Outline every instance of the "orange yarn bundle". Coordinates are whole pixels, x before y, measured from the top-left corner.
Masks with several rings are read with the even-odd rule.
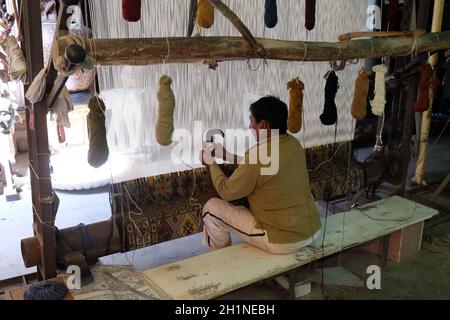
[[[354,95],[352,103],[351,112],[353,118],[357,120],[361,120],[365,118],[367,114],[367,98],[369,90],[370,81],[369,77],[371,76],[372,72],[366,68],[362,67],[359,72],[357,79],[355,81],[355,88]]]
[[[421,67],[421,77],[419,91],[419,97],[415,104],[415,108],[416,112],[423,112],[428,110],[430,102],[430,87],[433,82],[433,77],[434,71],[432,65],[429,63],[427,63]]]
[[[203,28],[210,28],[214,23],[214,7],[210,4],[208,0],[198,0],[197,9],[197,14],[196,19],[197,25]]]
[[[288,130],[292,133],[298,133],[301,129],[303,117],[303,112],[302,108],[303,104],[303,97],[304,83],[297,77],[287,83],[287,88],[290,94],[290,100],[288,120]]]

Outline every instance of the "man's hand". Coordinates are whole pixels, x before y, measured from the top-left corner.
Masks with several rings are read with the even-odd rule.
[[[213,157],[222,159],[223,161],[227,161],[232,164],[237,164],[241,161],[242,157],[239,156],[232,153],[228,152],[222,144],[213,144],[213,145],[211,153]]]
[[[211,155],[216,158],[219,158],[225,161],[228,154],[227,150],[225,148],[222,144],[213,144],[213,148],[211,152]]]
[[[203,166],[209,166],[215,163],[215,161],[213,155],[212,156],[213,149],[205,148],[200,152],[200,160]]]
[[[200,158],[201,163],[205,166],[210,165],[216,163],[214,158],[218,158],[224,160],[222,161],[227,161],[232,164],[237,164],[241,161],[241,157],[228,152],[222,144],[211,144],[206,147],[201,151]]]

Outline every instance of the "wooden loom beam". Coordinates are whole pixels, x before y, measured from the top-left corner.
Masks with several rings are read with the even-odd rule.
[[[41,262],[38,268],[38,277],[44,279],[56,277],[56,264],[55,243],[53,193],[51,182],[49,165],[50,161],[47,126],[47,116],[48,108],[44,101],[36,103],[32,105],[27,101],[26,120],[27,118],[27,134],[29,146],[29,151],[30,172],[32,189],[33,215],[33,226],[34,232],[40,243],[40,250]],[[39,0],[23,0],[23,21],[24,49],[27,60],[28,68],[28,79],[34,79],[43,67],[42,31]]]
[[[409,31],[383,31],[379,32],[362,32],[348,33],[341,35],[338,37],[339,41],[351,40],[355,38],[370,37],[413,37],[416,33],[416,35],[420,35],[425,34],[425,31],[419,31],[415,32]]]
[[[171,37],[169,38],[102,39],[92,39],[87,46],[87,53],[95,59],[98,65],[140,65],[168,63],[186,63],[207,60],[227,61],[261,58],[248,44],[242,37]],[[416,48],[413,47],[415,39],[408,37],[351,40],[340,42],[314,42],[292,41],[258,38],[257,42],[265,48],[265,59],[289,61],[329,61],[374,58],[379,57],[409,55],[412,51],[423,52],[432,52],[450,48],[450,31],[436,33],[428,33],[418,37]],[[60,38],[54,47],[53,58],[63,54],[71,43],[64,38]]]

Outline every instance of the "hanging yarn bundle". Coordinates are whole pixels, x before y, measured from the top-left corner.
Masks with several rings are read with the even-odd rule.
[[[325,101],[324,110],[320,118],[323,125],[333,125],[337,123],[337,109],[336,105],[335,100],[336,95],[339,88],[338,78],[334,71],[332,70],[325,75],[326,80],[327,78],[325,89]]]
[[[308,147],[331,143],[334,141],[334,129],[321,125],[319,117],[323,110],[323,103],[325,82],[323,78],[328,69],[323,71],[324,63],[288,63],[274,60],[272,66],[263,68],[264,63],[261,59],[261,66],[255,73],[243,72],[241,62],[220,63],[220,73],[228,75],[228,81],[220,81],[221,76],[215,72],[208,72],[208,65],[196,64],[166,64],[172,60],[176,44],[169,37],[170,47],[164,44],[159,56],[160,63],[169,56],[165,65],[150,65],[132,68],[131,78],[123,79],[124,67],[98,67],[100,90],[103,99],[105,91],[122,89],[126,80],[135,82],[133,89],[154,87],[152,100],[156,100],[159,77],[166,73],[173,78],[172,88],[176,98],[176,107],[174,115],[175,128],[182,127],[191,130],[193,125],[192,119],[203,120],[206,127],[215,127],[234,128],[243,121],[243,102],[249,103],[266,92],[289,99],[286,83],[297,75],[305,84],[303,103],[303,118],[302,129],[296,136]],[[226,5],[236,13],[256,37],[269,37],[279,39],[299,39],[307,40],[305,35],[300,36],[299,32],[309,32],[308,40],[320,40],[322,33],[332,35],[339,30],[355,31],[361,29],[361,20],[367,9],[367,1],[325,1],[328,14],[321,14],[320,0],[316,1],[316,25],[312,32],[321,31],[314,36],[304,27],[304,0],[277,1],[278,15],[278,24],[270,30],[264,24],[264,1],[248,0],[235,1],[223,0]],[[121,14],[121,1],[91,1],[92,26],[98,39],[117,38],[145,38],[183,35],[183,30],[187,32],[188,14],[190,0],[150,1],[142,2],[141,20],[145,25],[140,29],[136,23],[127,28]],[[352,120],[350,110],[355,79],[360,66],[351,75],[346,71],[341,74],[337,72],[341,84],[336,101],[347,101],[348,113],[344,117],[339,103],[339,119],[337,141],[348,141],[353,139]],[[160,159],[165,152],[155,140],[155,123],[157,119],[157,100],[154,105],[148,104],[150,91],[144,89],[146,97],[142,100],[142,110],[149,110],[134,122],[151,131],[144,141],[146,148],[155,152],[154,159]],[[199,30],[203,36],[210,35],[241,35],[219,11],[215,10],[214,24],[209,30],[195,27],[192,36]],[[111,153],[115,148],[112,135],[126,135],[120,125],[113,127],[108,125],[108,142]],[[166,19],[168,6],[179,12],[184,12],[184,19]],[[322,101],[316,113],[307,111],[318,96]],[[115,110],[105,96],[104,100],[109,114],[113,117]],[[187,116],[186,112],[181,110],[181,105],[189,105],[192,116]],[[126,112],[127,101],[124,101],[124,115],[130,118],[137,113]],[[334,50],[332,59],[337,60],[339,50]],[[251,59],[251,68],[256,69],[257,61]],[[312,126],[310,131],[308,124],[317,121],[318,127]],[[193,80],[199,90],[185,90],[193,87]],[[306,55],[310,57],[310,48],[307,42]],[[178,99],[178,92],[182,94],[183,104]],[[105,19],[105,12],[117,12],[120,14],[108,14]],[[229,108],[228,112],[222,107],[225,102]],[[149,147],[153,142],[157,145],[156,149]],[[204,101],[208,101],[208,108],[204,108]],[[353,78],[349,81],[345,80],[349,75]],[[259,81],[247,81],[252,77]],[[119,146],[125,151],[125,143]],[[320,86],[310,84],[323,82]],[[259,9],[259,17],[254,17]],[[297,11],[294,6],[301,6]],[[161,71],[155,73],[155,68]],[[343,50],[339,61],[343,57]],[[95,50],[86,50],[91,53]]]
[[[388,19],[389,25],[389,31],[391,31],[395,28],[398,14],[398,0],[390,0],[389,3]]]
[[[70,121],[68,115],[69,112],[74,110],[72,99],[67,88],[65,86],[56,100],[54,105],[51,111],[51,115],[54,120],[55,118],[57,123],[60,127],[71,128]]]
[[[123,18],[127,21],[132,22],[136,22],[140,20],[141,16],[141,0],[122,0],[122,12]]]
[[[377,116],[381,116],[384,112],[386,102],[385,89],[385,75],[387,71],[387,67],[382,64],[373,67],[372,70],[376,73],[375,78],[375,98],[371,102],[372,109],[372,113]]]
[[[33,284],[24,292],[24,300],[63,300],[69,291],[65,283],[57,281],[45,281],[45,282]]]
[[[97,168],[103,165],[107,160],[109,156],[109,150],[107,142],[106,130],[105,123],[105,117],[106,107],[104,103],[99,97],[94,97],[90,99],[88,107],[89,111],[87,118],[87,122],[89,143],[88,158],[88,162],[92,167]]]
[[[429,109],[430,101],[430,87],[432,84],[434,71],[432,65],[429,63],[425,63],[421,68],[421,76],[419,90],[419,96],[416,102],[415,107],[415,112],[423,112]]]
[[[157,96],[159,104],[158,113],[158,117],[156,125],[156,138],[158,143],[163,146],[169,146],[172,142],[172,135],[174,130],[173,121],[173,115],[175,107],[175,98],[171,88],[172,80],[169,76],[164,75],[160,78],[159,85],[159,90]]]
[[[448,58],[447,58],[445,66],[445,72],[443,82],[443,99],[450,99],[450,57]]]
[[[287,83],[287,88],[290,94],[290,99],[288,121],[288,130],[292,133],[298,133],[301,129],[303,117],[303,112],[302,108],[303,104],[303,97],[304,83],[298,78],[293,79]]]
[[[45,92],[46,86],[46,78],[47,72],[46,68],[43,68],[37,75],[28,89],[25,95],[26,98],[33,104],[41,101],[43,98]]]
[[[277,4],[276,0],[265,0],[265,11],[264,18],[265,24],[267,28],[273,28],[277,25],[278,19],[277,8]]]
[[[413,16],[413,12],[415,4],[415,0],[404,0],[403,2],[402,15],[402,19],[400,25],[401,30],[410,30],[411,24],[411,17]]]
[[[5,53],[6,54],[9,67],[9,74],[10,80],[17,81],[21,81],[25,84],[27,73],[27,66],[25,58],[21,49],[15,37],[13,36],[9,36],[0,42],[0,45]]]
[[[305,28],[310,31],[314,29],[315,25],[316,5],[316,0],[306,0],[305,3]]]
[[[208,0],[198,0],[197,9],[196,21],[197,25],[203,28],[207,29],[211,27],[214,23],[214,7],[210,4]]]
[[[361,120],[365,118],[367,114],[367,98],[369,91],[370,80],[369,78],[372,73],[371,71],[363,67],[362,67],[359,72],[357,79],[355,81],[355,88],[353,100],[352,102],[351,113],[354,119]]]

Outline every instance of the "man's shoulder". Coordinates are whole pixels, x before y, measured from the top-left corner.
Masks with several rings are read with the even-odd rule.
[[[300,141],[294,136],[288,133],[285,135],[287,135],[285,139],[284,140],[290,147],[294,146],[297,147],[302,150],[304,149]]]

